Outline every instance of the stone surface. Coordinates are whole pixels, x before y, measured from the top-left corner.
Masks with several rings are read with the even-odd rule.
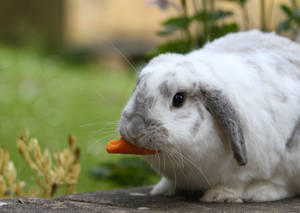
[[[0,213],[33,213],[38,212],[42,213],[55,212],[89,213],[100,212],[110,213],[163,212],[183,212],[190,213],[197,212],[209,213],[207,212],[224,213],[233,213],[238,212],[257,213],[268,212],[276,213],[282,212],[286,213],[293,212],[300,212],[300,199],[298,198],[289,199],[275,202],[255,203],[244,203],[240,204],[226,203],[207,203],[199,202],[196,196],[181,197],[181,196],[166,197],[162,196],[151,196],[148,194],[150,189],[149,187],[142,187],[136,188],[115,190],[75,194],[61,197],[54,199],[36,198],[20,197],[0,200]]]

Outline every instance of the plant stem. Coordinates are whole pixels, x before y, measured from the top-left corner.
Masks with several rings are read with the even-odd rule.
[[[199,22],[197,22],[196,29],[196,34],[194,44],[195,42],[196,47],[199,47],[201,35],[201,26]],[[199,9],[198,0],[194,0],[192,1],[193,3],[194,11],[194,15],[197,15],[199,11]]]
[[[213,14],[215,11],[215,0],[210,0],[210,9]]]
[[[270,8],[272,9],[270,9],[271,11],[269,13],[268,18],[269,16],[268,26],[271,26],[271,23],[273,19],[273,14],[275,2],[275,0],[272,0]]]
[[[266,11],[265,4],[265,0],[260,0],[260,10],[261,8],[260,13],[261,13],[260,16],[261,14],[260,20],[261,18],[261,30],[263,31],[267,31],[266,22],[265,16],[266,12],[265,9]]]
[[[296,0],[291,0],[291,3],[293,7],[298,8],[298,4]]]
[[[210,8],[209,8],[210,10],[210,16],[214,17],[215,11],[215,0],[211,0],[209,1],[210,5],[209,4]],[[210,34],[211,36],[212,29],[215,24],[215,19],[213,18],[209,20],[208,35],[208,39],[210,39]]]
[[[208,29],[207,22],[205,21],[203,21],[203,30],[204,40],[207,40],[208,36]],[[202,0],[202,10],[204,14],[208,14],[207,9],[207,2],[206,0]]]
[[[243,14],[244,24],[245,30],[249,30],[250,26],[249,25],[250,21],[249,23],[249,16],[248,11],[245,4],[241,4],[241,6]]]
[[[181,7],[182,5],[184,15],[187,15],[187,11],[186,0],[181,0]]]
[[[181,0],[181,5],[183,9],[183,18],[188,18],[187,6],[186,1],[187,0]],[[191,33],[189,29],[189,26],[188,26],[184,28],[184,31],[186,35],[187,39],[189,43],[193,42]]]

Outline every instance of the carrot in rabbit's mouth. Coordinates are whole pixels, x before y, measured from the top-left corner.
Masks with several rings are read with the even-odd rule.
[[[146,155],[155,154],[159,152],[159,150],[151,150],[144,148],[138,147],[128,142],[122,137],[118,140],[113,140],[109,142],[106,148],[106,150],[108,153],[112,153],[129,154]]]

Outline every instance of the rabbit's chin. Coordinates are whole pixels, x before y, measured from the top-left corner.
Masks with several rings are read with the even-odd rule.
[[[212,186],[217,184],[220,180],[220,173],[223,169],[220,167],[224,167],[224,163],[223,163],[218,159],[215,161],[211,160],[206,162],[191,156],[179,154],[174,155],[169,153],[168,154],[161,153],[154,155],[150,156],[150,155],[143,157],[152,167],[158,174],[165,177],[173,183],[175,188],[180,190],[199,191],[209,190]],[[228,174],[222,174],[222,176],[230,175],[229,169],[227,171]]]
[[[205,133],[195,136],[195,140],[184,141],[183,138],[179,139],[175,142],[176,139],[169,139],[169,141],[173,141],[173,144],[165,144],[164,149],[159,153],[155,155],[147,155],[143,157],[153,168],[158,174],[167,178],[175,184],[178,190],[200,191],[204,191],[209,189],[213,186],[225,180],[229,180],[233,178],[233,174],[237,173],[234,177],[235,179],[239,179],[238,173],[239,169],[244,170],[244,168],[239,166],[233,157],[230,149],[227,145],[223,143],[215,128],[210,128],[210,131],[205,131]],[[213,120],[207,119],[204,126],[211,127]],[[209,144],[205,142],[209,140]]]

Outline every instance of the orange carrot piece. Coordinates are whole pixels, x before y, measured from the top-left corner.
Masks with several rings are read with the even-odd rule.
[[[138,147],[128,142],[122,137],[118,140],[113,140],[109,142],[106,148],[106,150],[108,153],[112,153],[129,154],[146,155],[151,154],[155,154],[159,152],[159,150],[151,150],[144,148]]]

